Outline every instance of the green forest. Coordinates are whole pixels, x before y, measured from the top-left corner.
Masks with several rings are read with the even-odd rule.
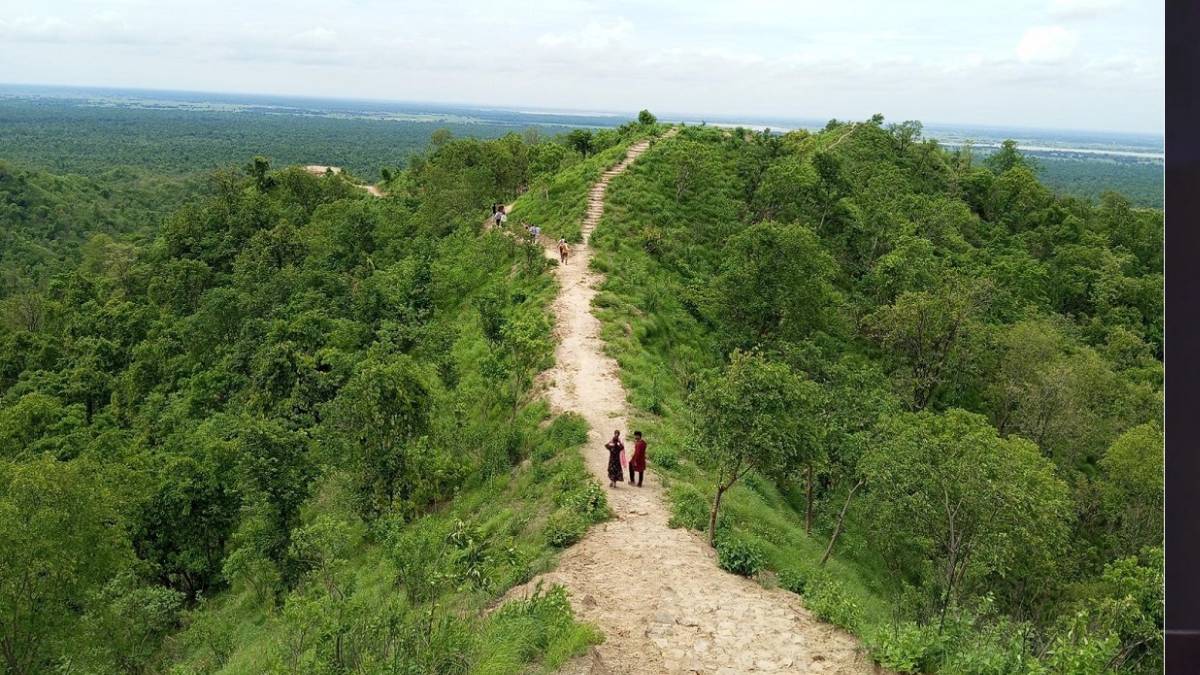
[[[290,164],[309,159],[237,145],[148,163],[130,155],[130,169],[87,164],[100,149],[44,150],[0,148],[0,412],[0,662],[5,673],[551,673],[605,637],[577,618],[560,586],[500,603],[508,591],[553,568],[557,555],[614,514],[580,456],[589,428],[577,414],[552,415],[534,380],[553,360],[554,265],[534,243],[482,226],[491,204],[516,200],[509,226],[525,221],[577,243],[589,186],[635,142],[666,131],[648,114],[619,128],[479,139],[443,135],[399,151],[361,137],[324,161],[383,176],[384,198],[371,197],[344,175],[313,176]],[[669,487],[673,525],[703,533],[724,569],[796,593],[815,615],[860,637],[875,662],[900,673],[1157,673],[1162,643],[1162,213],[1111,190],[1089,199],[1056,195],[1014,145],[981,159],[922,138],[920,123],[887,124],[881,117],[781,135],[683,126],[614,179],[592,245],[604,280],[594,308],[629,393],[634,423],[653,440],[648,463]]]
[[[550,417],[545,404],[528,396],[533,376],[553,358],[547,303],[555,290],[541,251],[480,227],[492,202],[513,197],[521,186],[582,161],[582,155],[552,140],[530,144],[514,134],[494,141],[454,140],[431,149],[390,183],[388,199],[374,199],[341,177],[314,177],[297,168],[270,169],[263,160],[216,174],[161,222],[154,221],[153,186],[130,184],[140,202],[84,179],[4,169],[0,177],[5,247],[9,285],[0,306],[0,656],[6,673],[281,672],[514,673],[553,668],[601,636],[574,621],[562,590],[549,589],[484,616],[480,609],[551,564],[555,553],[608,514],[604,494],[588,478],[577,450],[587,431],[578,417]],[[591,138],[596,148],[623,143],[631,127]]]
[[[708,533],[728,571],[768,579],[800,594],[816,614],[861,636],[878,662],[902,672],[996,673],[1160,672],[1162,604],[1162,214],[1109,191],[1097,205],[1052,195],[1012,144],[980,163],[921,138],[919,123],[887,124],[878,116],[862,124],[832,121],[823,132],[774,135],[693,126],[653,148],[610,186],[606,215],[593,236],[597,269],[608,276],[595,304],[638,415],[633,425],[658,440],[650,464],[667,477],[676,524]],[[548,232],[578,238],[570,176],[565,173],[544,190],[530,189],[515,210],[553,220]]]
[[[183,108],[79,105],[71,100],[0,98],[0,159],[57,173],[99,174],[116,167],[147,170],[166,176],[190,176],[242,163],[259,154],[279,165],[314,164],[341,166],[371,183],[377,180],[381,168],[404,164],[410,155],[421,153],[434,134],[488,138],[512,132],[513,126],[483,123],[445,123],[351,119],[332,116],[201,110]]]

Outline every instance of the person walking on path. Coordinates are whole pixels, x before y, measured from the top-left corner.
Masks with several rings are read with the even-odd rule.
[[[624,445],[620,438],[620,430],[615,430],[612,438],[605,446],[609,453],[609,458],[607,472],[610,479],[610,488],[615,488],[617,482],[624,480],[621,456],[624,450]]]
[[[560,255],[560,264],[566,264],[569,256],[569,247],[565,239],[566,238],[560,238],[558,242],[558,248]]]
[[[635,470],[637,473],[637,478],[636,485],[641,488],[643,481],[646,462],[646,443],[640,431],[634,431],[635,444],[633,453],[629,460],[629,481],[632,487],[635,479]]]

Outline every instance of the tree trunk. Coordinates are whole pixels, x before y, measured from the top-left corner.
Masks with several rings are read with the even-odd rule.
[[[723,493],[728,487],[718,484],[715,499],[710,513],[709,532],[709,542],[711,546],[715,546],[715,533],[717,524],[718,512]]]
[[[811,463],[807,466],[806,489],[806,504],[805,527],[806,535],[811,535],[813,503],[813,468]]]
[[[831,555],[833,549],[836,541],[841,532],[849,504],[854,494],[864,483],[861,479],[852,487],[847,496],[846,500],[837,520],[834,531],[819,563],[819,566],[824,566]]]

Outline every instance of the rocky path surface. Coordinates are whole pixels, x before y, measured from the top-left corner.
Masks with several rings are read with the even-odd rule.
[[[756,672],[845,674],[876,672],[870,660],[852,636],[811,616],[794,594],[778,589],[767,589],[750,580],[719,570],[713,550],[695,533],[667,527],[669,508],[659,479],[649,471],[641,489],[624,483],[606,491],[616,518],[593,528],[582,541],[564,552],[556,569],[511,592],[509,597],[527,594],[538,581],[566,586],[578,618],[598,625],[606,640],[565,670],[574,673],[698,673],[727,675]],[[587,239],[603,215],[605,193],[610,180],[628,167],[650,146],[647,140],[632,146],[622,162],[608,170],[590,192],[582,244],[574,247],[568,264],[556,268],[561,290],[554,304],[557,340],[556,365],[544,375],[550,403],[556,412],[575,411],[586,418],[592,430],[583,452],[590,471],[606,487],[607,452],[603,446],[615,428],[625,437],[633,435],[626,422],[626,393],[619,378],[617,363],[604,353],[599,322],[590,310],[600,277],[588,268],[592,255]],[[548,243],[545,254],[557,258],[556,245]],[[649,439],[649,457],[653,464],[654,438]]]

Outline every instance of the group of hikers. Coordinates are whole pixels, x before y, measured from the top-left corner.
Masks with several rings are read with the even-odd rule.
[[[507,222],[507,214],[505,205],[498,203],[493,203],[492,208],[492,220],[496,228],[504,227]],[[559,238],[557,245],[558,251],[560,258],[560,263],[566,264],[568,260],[570,252],[570,248],[565,238]],[[541,234],[541,228],[536,225],[531,225],[524,221],[522,225],[530,239],[531,243],[536,244]]]
[[[646,464],[646,444],[641,431],[634,431],[634,448],[632,456],[626,458],[624,444],[621,439],[621,430],[615,430],[613,436],[605,446],[609,453],[607,472],[610,480],[610,488],[615,488],[617,482],[624,482],[624,465],[628,465],[630,486],[635,485],[636,476],[636,487],[642,487]]]

